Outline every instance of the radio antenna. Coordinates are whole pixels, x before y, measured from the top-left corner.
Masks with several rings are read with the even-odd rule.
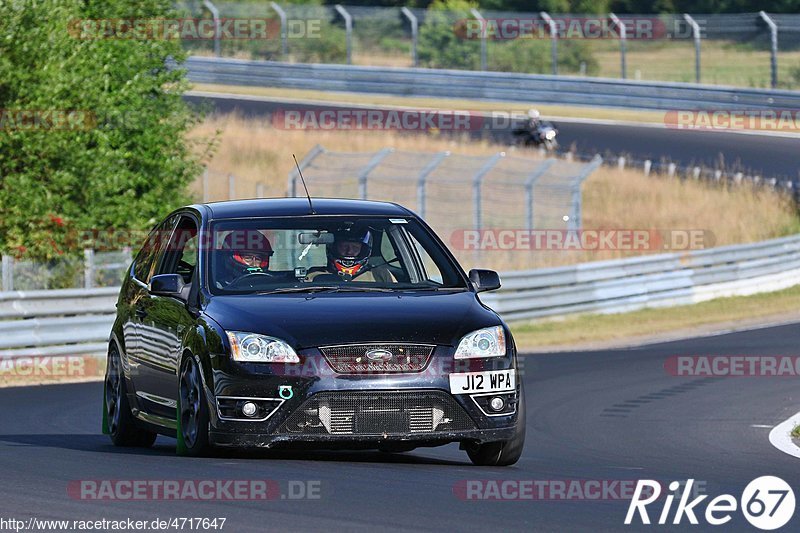
[[[306,193],[310,209],[310,214],[315,215],[316,213],[313,207],[312,201],[303,176],[298,162],[294,153],[292,156],[296,165],[297,170],[305,191]]]

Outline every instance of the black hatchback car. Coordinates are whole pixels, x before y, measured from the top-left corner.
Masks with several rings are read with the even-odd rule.
[[[501,286],[496,272],[473,269],[467,276],[435,233],[413,213],[397,204],[351,200],[289,198],[223,202],[185,207],[171,214],[151,232],[123,282],[109,344],[104,403],[104,429],[117,446],[151,446],[158,433],[178,438],[178,453],[204,456],[214,447],[273,447],[309,444],[332,448],[374,448],[394,452],[458,442],[476,465],[511,465],[521,457],[525,436],[525,406],[514,341],[507,326],[496,313],[481,303],[477,293]]]

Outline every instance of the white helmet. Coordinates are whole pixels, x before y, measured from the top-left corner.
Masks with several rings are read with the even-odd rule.
[[[532,108],[528,110],[527,114],[529,118],[530,119],[534,120],[539,119],[540,115],[540,112],[536,109]]]

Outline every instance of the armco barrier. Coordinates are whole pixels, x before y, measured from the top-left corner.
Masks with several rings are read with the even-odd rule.
[[[781,289],[800,283],[800,235],[750,244],[720,247],[683,253],[675,253],[579,264],[573,266],[502,273],[503,287],[498,291],[482,294],[481,299],[509,321],[576,313],[609,313],[693,303],[723,296],[744,295]],[[0,357],[19,355],[90,354],[103,355],[106,351],[118,288],[0,293]],[[180,340],[143,323],[141,327],[145,344],[175,351]]]
[[[751,244],[728,246],[688,252],[642,256],[628,259],[586,263],[565,267],[503,273],[501,277],[503,286],[500,290],[483,296],[482,300],[509,321],[584,312],[601,313],[621,312],[645,308],[689,304],[724,296],[744,295],[781,289],[800,283],[800,235]]]
[[[105,355],[110,331],[114,320],[115,305],[119,291],[119,287],[115,288],[0,292],[0,357],[40,355]]]
[[[599,78],[412,68],[397,68],[320,64],[305,64],[192,56],[185,63],[190,81],[200,83],[385,94],[407,96],[475,99],[546,104],[569,104],[667,110],[729,109],[759,109],[800,110],[800,91],[753,89],[682,83],[652,82]]]

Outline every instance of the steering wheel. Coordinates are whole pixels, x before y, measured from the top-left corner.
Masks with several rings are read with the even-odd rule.
[[[274,278],[276,276],[274,274],[266,272],[249,272],[251,273],[246,273],[238,277],[232,281],[228,284],[228,288],[234,287],[238,287],[239,284],[245,280],[250,279],[253,281],[258,277]],[[253,288],[252,282],[249,288]]]

